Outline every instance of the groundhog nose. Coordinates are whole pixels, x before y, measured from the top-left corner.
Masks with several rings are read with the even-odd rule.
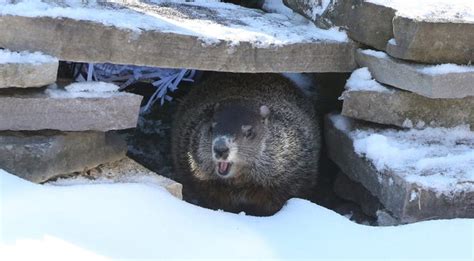
[[[225,159],[228,157],[229,153],[229,149],[226,145],[216,144],[213,149],[215,154],[216,158],[220,158]]]

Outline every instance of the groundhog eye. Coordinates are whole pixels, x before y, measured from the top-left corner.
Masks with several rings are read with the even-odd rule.
[[[246,125],[242,126],[242,128],[243,136],[247,138],[251,138],[253,135],[253,133],[252,126],[248,125]]]

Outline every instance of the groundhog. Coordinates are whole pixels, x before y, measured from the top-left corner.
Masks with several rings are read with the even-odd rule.
[[[278,74],[249,74],[213,73],[194,87],[179,105],[172,127],[172,155],[175,172],[181,177],[185,190],[185,195],[191,195],[201,206],[238,213],[242,211],[251,215],[263,216],[272,215],[282,208],[286,201],[293,197],[306,197],[315,184],[318,172],[318,164],[321,141],[317,116],[312,102],[286,78]]]

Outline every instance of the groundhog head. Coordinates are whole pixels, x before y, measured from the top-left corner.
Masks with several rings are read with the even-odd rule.
[[[238,178],[245,168],[251,168],[260,155],[262,150],[266,135],[266,126],[268,122],[270,111],[266,105],[248,105],[230,102],[224,103],[223,102],[215,105],[209,126],[209,131],[208,136],[211,143],[212,158],[214,170],[211,178]]]

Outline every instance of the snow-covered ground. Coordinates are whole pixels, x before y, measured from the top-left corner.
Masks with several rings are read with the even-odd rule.
[[[169,259],[282,259],[291,260],[307,258],[312,260],[341,258],[354,260],[383,259],[405,259],[472,260],[474,241],[474,219],[463,219],[430,221],[395,227],[371,227],[356,224],[330,210],[301,199],[293,199],[278,213],[273,216],[262,218],[210,210],[198,207],[176,199],[160,187],[147,184],[98,184],[67,186],[39,185],[31,183],[0,170],[0,219],[0,260],[100,260],[123,259],[139,260],[156,258]]]

